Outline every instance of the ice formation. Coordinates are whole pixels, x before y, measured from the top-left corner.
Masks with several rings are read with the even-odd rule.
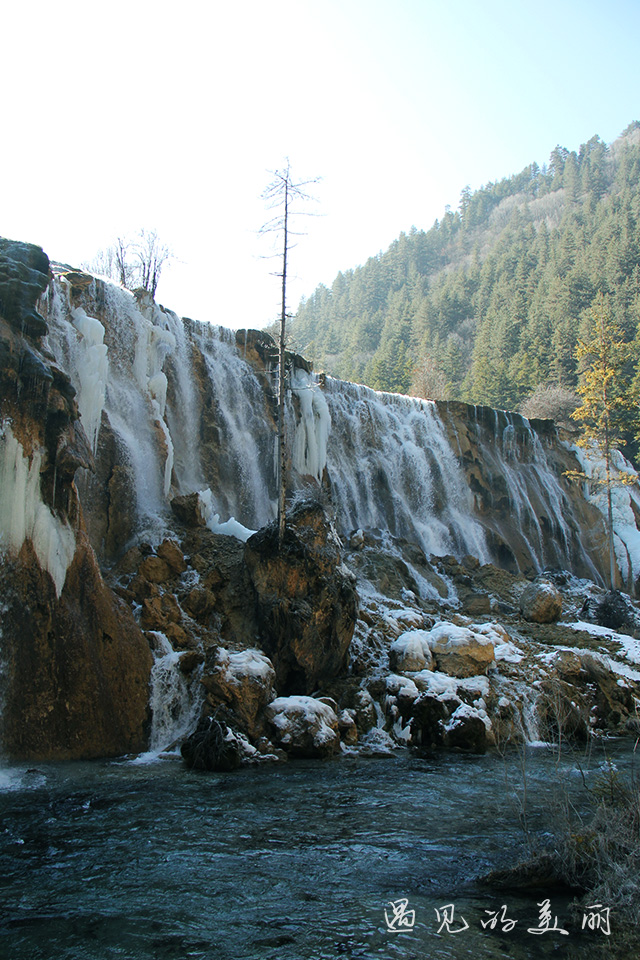
[[[299,402],[300,410],[300,417],[296,424],[292,445],[292,458],[293,466],[300,475],[310,475],[320,482],[327,462],[327,447],[331,426],[331,417],[326,399],[314,375],[298,369],[294,371],[291,380],[291,387]]]
[[[42,452],[37,447],[29,458],[25,454],[22,445],[14,436],[10,424],[6,421],[0,425],[0,549],[8,555],[17,555],[26,539],[31,541],[41,566],[51,575],[58,597],[63,588],[68,568],[74,556],[76,544],[74,531],[67,523],[55,515],[41,498],[40,479]]]

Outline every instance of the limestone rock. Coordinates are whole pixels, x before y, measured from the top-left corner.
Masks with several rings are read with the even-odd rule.
[[[17,760],[66,760],[120,755],[146,749],[148,729],[148,685],[153,658],[147,641],[133,619],[130,609],[105,585],[85,533],[79,532],[76,550],[60,598],[56,598],[52,581],[41,569],[28,540],[16,561],[2,565],[0,589],[5,607],[2,624],[7,683],[2,719],[2,744],[5,754]]]
[[[491,725],[485,712],[481,709],[463,702],[452,694],[442,696],[427,692],[420,695],[413,705],[413,716],[411,720],[411,744],[424,753],[443,748],[460,752],[477,753],[485,753],[489,742],[488,731]]]
[[[269,659],[258,650],[252,649],[235,652],[231,652],[223,648],[218,648],[214,662],[211,666],[206,666],[202,682],[208,694],[208,701],[213,707],[224,703],[233,713],[250,739],[255,740],[264,733],[264,709],[274,698],[275,671]]]
[[[157,549],[157,556],[167,563],[173,575],[179,575],[186,570],[187,564],[178,543],[174,540],[165,539]]]
[[[389,660],[391,669],[398,672],[417,672],[424,669],[432,669],[433,661],[433,656],[429,645],[428,632],[423,630],[411,630],[400,635],[391,645],[389,653]]]
[[[338,723],[339,723],[339,732],[341,740],[348,746],[356,744],[358,740],[358,730],[355,718],[355,710],[346,709],[340,712]]]
[[[151,555],[145,558],[140,565],[139,570],[139,576],[149,582],[159,584],[171,579],[172,573],[170,566],[165,560],[158,556]]]
[[[182,618],[179,606],[174,595],[169,593],[142,599],[141,624],[144,629],[161,631],[166,633],[170,624],[178,624]]]
[[[520,611],[525,620],[540,623],[551,623],[559,620],[562,612],[562,596],[552,583],[545,581],[539,581],[528,585],[524,590],[520,598],[519,605]]]
[[[430,647],[438,670],[451,676],[462,678],[485,673],[494,661],[494,646],[489,637],[473,630],[446,622],[441,622],[433,627],[427,634]]]
[[[330,706],[314,698],[305,696],[278,697],[266,709],[266,717],[273,730],[276,743],[294,757],[315,758],[326,758],[338,751],[340,742],[338,717]]]
[[[245,559],[256,598],[255,608],[259,627],[260,644],[275,665],[278,689],[282,692],[311,692],[344,670],[356,620],[357,598],[351,577],[342,565],[339,547],[323,509],[317,503],[303,503],[289,512],[282,550],[278,546],[277,524],[270,524],[248,539],[245,549]]]
[[[177,519],[187,527],[204,527],[205,523],[200,506],[200,499],[198,493],[194,493],[178,496],[173,498],[170,503],[171,509]]]
[[[47,326],[45,321],[35,308],[35,303],[47,287],[49,280],[49,259],[42,249],[32,244],[23,243],[0,238],[0,315],[19,333],[38,339],[47,333]]]

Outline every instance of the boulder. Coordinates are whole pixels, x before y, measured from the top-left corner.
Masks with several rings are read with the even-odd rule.
[[[145,558],[140,565],[138,574],[142,579],[155,584],[163,583],[172,578],[173,574],[169,565],[165,560],[158,556],[153,555]]]
[[[411,745],[416,747],[423,753],[428,753],[436,749],[447,749],[455,751],[481,754],[486,752],[489,741],[490,722],[485,711],[479,707],[468,705],[452,694],[442,696],[431,693],[422,693],[413,705],[411,724]]]
[[[230,652],[224,648],[218,648],[212,666],[206,665],[202,680],[207,693],[207,700],[213,707],[224,704],[230,709],[250,739],[255,740],[264,733],[264,709],[274,698],[275,671],[269,659],[258,650],[251,649],[235,652]]]
[[[350,709],[346,709],[340,712],[338,721],[340,738],[347,746],[356,744],[358,740],[358,730],[355,718],[355,711]]]
[[[291,756],[305,758],[328,758],[339,749],[340,740],[339,729],[339,721],[334,710],[327,704],[308,696],[279,697],[266,707],[265,715],[272,729],[275,742]]]
[[[487,724],[483,716],[483,712],[462,702],[444,723],[443,736],[443,743],[446,748],[455,751],[479,754],[485,753],[488,745],[487,732]]]
[[[520,597],[519,608],[521,614],[525,620],[540,623],[552,623],[559,620],[562,612],[562,597],[556,587],[548,581],[539,581],[530,584],[526,587]]]
[[[411,630],[400,635],[391,645],[389,653],[389,660],[391,669],[398,672],[416,672],[426,669],[432,669],[433,663],[433,656],[429,644],[428,631],[420,630]]]
[[[470,629],[447,622],[441,622],[425,633],[438,670],[451,676],[461,678],[485,674],[494,661],[494,645],[490,637]]]
[[[261,646],[274,664],[278,689],[284,693],[309,693],[325,684],[344,670],[357,617],[357,597],[352,577],[341,562],[339,543],[321,506],[314,502],[304,502],[293,508],[288,518],[282,548],[278,544],[277,523],[269,524],[247,540],[244,557],[255,595],[255,607]]]
[[[166,562],[174,576],[179,575],[186,570],[187,564],[179,545],[175,540],[165,539],[157,549],[157,556]]]
[[[173,513],[178,520],[187,527],[202,527],[206,526],[200,505],[199,493],[195,492],[185,495],[175,496],[170,502],[170,506]]]

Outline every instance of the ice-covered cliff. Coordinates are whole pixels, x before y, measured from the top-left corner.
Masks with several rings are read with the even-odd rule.
[[[167,599],[154,579],[165,560],[155,550],[170,537],[184,535],[184,511],[190,509],[207,531],[244,539],[276,517],[276,350],[269,336],[255,331],[234,332],[178,317],[149,298],[63,266],[51,265],[38,247],[0,242],[0,567],[2,739],[7,752],[21,756],[87,756],[141,749],[149,736],[148,688],[155,630],[183,650],[180,669],[196,669],[205,655],[194,648],[184,624],[252,644],[255,636],[239,636],[277,618],[272,612],[255,614],[259,590],[229,550],[200,577],[209,545],[195,533],[179,599]],[[312,493],[327,504],[340,537],[382,544],[387,555],[411,556],[412,584],[431,601],[455,589],[425,567],[427,558],[449,557],[440,570],[467,556],[530,577],[551,566],[601,581],[608,564],[602,514],[563,473],[577,466],[575,455],[549,422],[530,423],[517,415],[455,403],[436,403],[386,394],[314,374],[305,359],[289,354],[287,412],[289,490],[293,496]],[[134,564],[150,574],[124,587],[103,580],[109,570],[124,571]],[[619,541],[623,573],[633,579],[633,553]],[[349,596],[348,577],[334,560],[331,574]],[[349,623],[339,625],[341,663]],[[323,579],[318,603],[327,605]],[[334,606],[326,622],[341,620]]]

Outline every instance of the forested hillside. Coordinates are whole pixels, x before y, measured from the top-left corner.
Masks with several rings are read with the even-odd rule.
[[[533,163],[520,173],[472,192],[464,188],[457,212],[449,211],[427,231],[413,229],[363,265],[338,275],[330,288],[322,285],[300,306],[291,326],[292,346],[331,374],[378,388],[517,409],[539,384],[556,384],[572,390],[577,380],[575,346],[597,293],[605,292],[612,316],[630,341],[636,337],[640,314],[640,123],[635,122],[609,147],[596,135],[576,152],[557,146],[543,168]]]

